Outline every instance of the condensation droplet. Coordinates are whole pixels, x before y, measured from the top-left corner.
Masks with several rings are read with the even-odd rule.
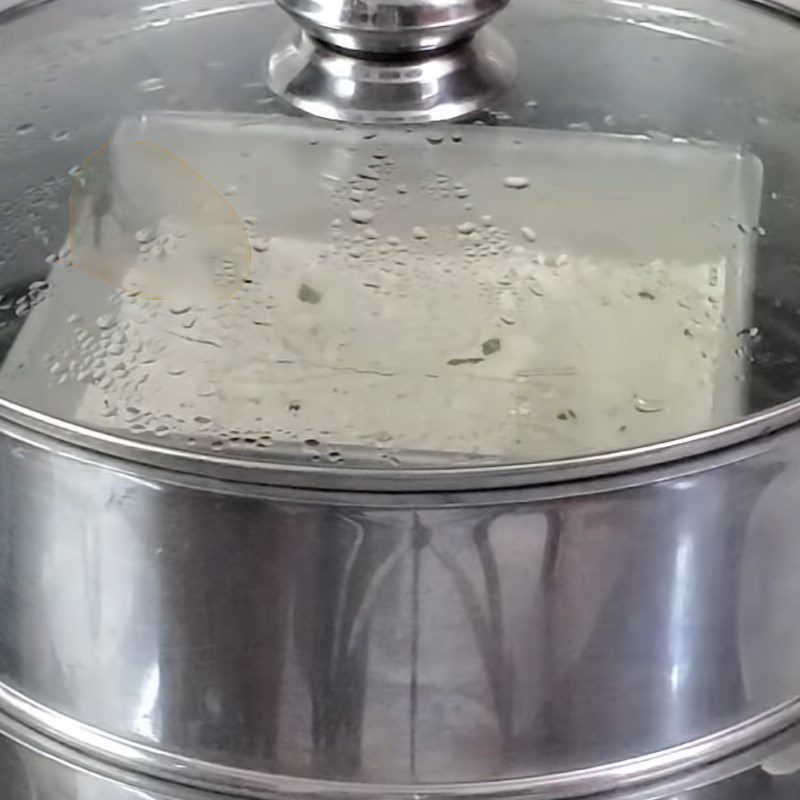
[[[141,92],[146,93],[153,93],[161,90],[164,88],[165,84],[162,78],[158,77],[154,77],[140,81],[137,85],[137,89]]]
[[[658,400],[645,398],[638,395],[634,397],[634,408],[641,413],[657,413],[663,411],[664,406],[662,402]]]
[[[529,187],[530,183],[530,179],[522,176],[509,176],[504,179],[503,184],[506,188],[520,190]]]
[[[364,208],[355,208],[350,213],[350,219],[357,224],[367,225],[373,221],[375,216],[371,210]]]
[[[147,244],[154,241],[156,237],[156,234],[154,230],[150,228],[143,228],[136,231],[135,237],[137,242],[141,244]]]
[[[361,259],[365,254],[365,248],[360,245],[355,245],[348,250],[348,254],[351,258],[356,259]]]

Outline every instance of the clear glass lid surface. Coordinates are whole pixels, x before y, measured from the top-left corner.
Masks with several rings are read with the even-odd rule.
[[[299,110],[270,90],[269,64],[296,23],[272,2],[65,2],[0,4],[1,205],[0,400],[8,417],[102,447],[280,467],[303,471],[498,471],[617,458],[728,441],[793,418],[800,371],[797,195],[800,188],[800,98],[796,92],[800,31],[790,13],[736,0],[703,0],[662,6],[623,0],[514,0],[490,23],[517,56],[516,78],[481,110],[455,122],[362,125],[321,120]]]

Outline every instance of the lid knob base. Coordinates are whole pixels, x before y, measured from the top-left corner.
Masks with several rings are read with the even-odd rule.
[[[516,77],[517,65],[514,51],[504,38],[491,28],[486,28],[445,47],[411,52],[375,53],[354,52],[330,45],[298,29],[288,32],[269,59],[267,67],[267,82],[273,92],[304,112],[327,119],[365,124],[416,123],[440,122],[464,117],[479,110],[495,96],[508,88]]]

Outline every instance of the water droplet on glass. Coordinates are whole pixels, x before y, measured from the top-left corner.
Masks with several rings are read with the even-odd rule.
[[[254,236],[251,240],[251,245],[254,251],[261,253],[267,251],[270,245],[270,240],[265,237],[261,236]]]
[[[153,242],[156,237],[155,229],[147,228],[138,229],[135,235],[136,241],[141,244],[147,244]]]
[[[529,187],[530,183],[530,179],[522,176],[509,176],[504,179],[503,184],[506,188],[520,190]]]
[[[319,456],[319,452],[320,444],[319,440],[313,438],[309,438],[303,441],[303,446],[304,450],[310,455],[315,456]]]
[[[462,234],[467,235],[471,234],[476,231],[477,227],[474,223],[470,222],[464,222],[459,224],[457,228],[458,232]]]
[[[393,436],[389,432],[385,430],[381,430],[376,433],[374,438],[378,446],[387,447],[393,440]]]
[[[72,136],[72,132],[68,130],[62,130],[54,133],[51,136],[52,141],[56,142],[60,142],[69,140]]]
[[[540,283],[536,279],[531,279],[528,284],[528,291],[535,296],[540,297],[544,297],[544,291]]]
[[[525,239],[529,242],[534,243],[537,239],[537,233],[531,228],[527,226],[520,227],[520,232]]]
[[[428,232],[424,227],[416,226],[412,229],[412,233],[415,239],[419,240],[423,240],[428,238]]]
[[[350,213],[350,219],[357,224],[367,225],[373,221],[375,216],[371,210],[364,208],[355,208]]]
[[[358,169],[357,176],[365,180],[374,182],[380,180],[380,175],[375,168],[369,166],[359,170]],[[367,190],[370,191],[369,187]]]
[[[138,90],[144,93],[151,93],[159,91],[164,88],[165,84],[162,78],[158,77],[154,77],[140,81],[137,85]]]
[[[664,406],[662,402],[658,400],[645,398],[637,395],[634,399],[634,406],[635,410],[641,413],[657,413],[663,411]]]
[[[33,123],[23,123],[16,127],[16,133],[20,135],[24,135],[28,134],[33,131],[34,127]]]
[[[365,248],[361,245],[355,245],[348,250],[348,254],[351,258],[356,259],[362,258],[365,254]]]
[[[113,328],[115,324],[114,320],[111,316],[107,315],[102,315],[97,318],[96,322],[98,327],[102,330],[107,330]]]
[[[429,143],[433,145],[438,145],[442,143],[444,139],[444,134],[437,132],[427,134],[426,138]]]

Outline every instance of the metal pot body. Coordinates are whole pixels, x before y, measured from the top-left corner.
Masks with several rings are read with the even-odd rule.
[[[528,789],[561,775],[564,791],[582,788],[599,767],[613,785],[698,764],[774,731],[796,718],[800,693],[800,434],[797,430],[715,457],[639,474],[525,490],[440,494],[348,494],[275,489],[178,475],[100,457],[6,425],[0,443],[0,705],[4,711],[49,735],[123,765],[197,785],[314,793],[339,784],[352,793],[461,785],[473,793]]]
[[[234,800],[233,796],[208,793],[199,789],[163,782],[108,768],[81,755],[59,747],[6,718],[1,718],[0,724],[0,774],[3,778],[3,800]],[[784,754],[786,745],[796,756],[798,731],[794,730],[773,738],[762,746],[717,763],[708,769],[693,773],[690,778],[650,786],[645,789],[613,794],[614,800],[755,800],[794,800],[800,791],[800,777],[797,773],[773,774],[769,768],[769,759]]]

